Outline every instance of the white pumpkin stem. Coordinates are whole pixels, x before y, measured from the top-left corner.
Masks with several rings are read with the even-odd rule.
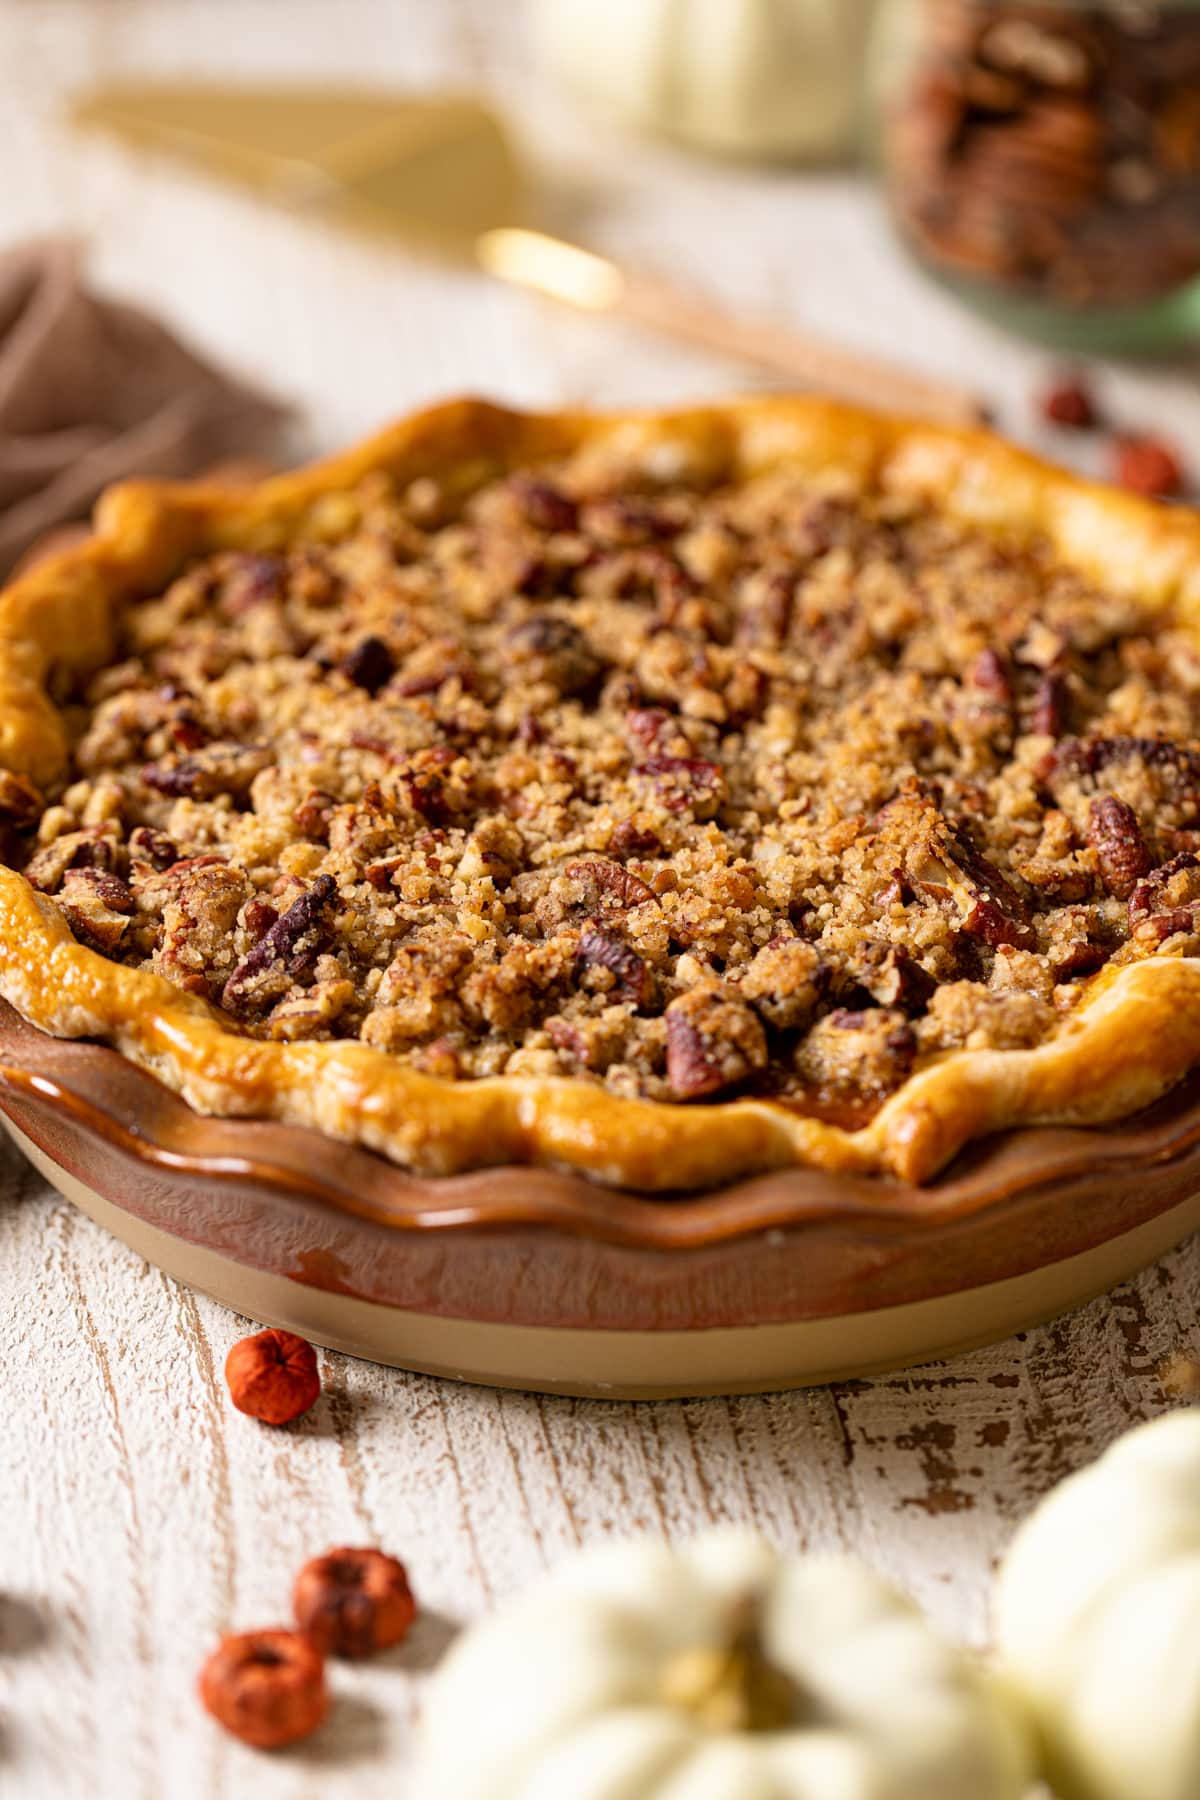
[[[763,1642],[763,1594],[742,1595],[731,1612],[728,1637],[722,1645],[691,1648],[674,1657],[664,1671],[659,1692],[666,1703],[684,1708],[713,1730],[741,1732],[773,1731],[795,1725],[807,1708],[798,1686],[768,1658]]]

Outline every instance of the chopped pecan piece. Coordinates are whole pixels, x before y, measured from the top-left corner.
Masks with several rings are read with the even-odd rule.
[[[649,752],[663,752],[667,747],[667,740],[673,740],[687,747],[687,741],[682,732],[680,720],[664,707],[632,707],[626,712],[625,723],[629,734]]]
[[[413,698],[436,693],[447,683],[453,681],[466,691],[473,688],[478,678],[478,672],[468,650],[457,638],[445,637],[433,639],[419,646],[405,661],[402,673],[392,681],[388,694],[403,698]]]
[[[289,1041],[323,1036],[354,999],[354,984],[347,979],[335,978],[317,982],[302,995],[280,1001],[270,1012],[267,1023],[270,1036],[276,1040]]]
[[[583,592],[607,598],[627,598],[638,602],[649,600],[654,602],[663,621],[670,624],[682,602],[698,593],[697,587],[677,558],[657,548],[612,549],[597,554],[583,574],[579,584]]]
[[[1128,896],[1128,910],[1131,928],[1154,913],[1189,904],[1200,899],[1200,858],[1186,850],[1171,858],[1138,881]]]
[[[1051,1004],[1036,995],[1025,990],[994,991],[972,981],[959,981],[939,987],[932,998],[929,1010],[920,1027],[920,1043],[926,1048],[944,1049],[956,1047],[1010,1049],[1027,1048],[1043,1040],[1052,1031],[1056,1017]]]
[[[623,913],[657,898],[652,888],[629,870],[608,859],[594,858],[572,862],[552,880],[536,902],[532,911],[539,930],[549,938],[565,925],[577,925],[589,920],[600,921],[615,912]]]
[[[45,800],[37,788],[24,776],[0,768],[0,819],[19,829],[25,829],[35,824],[45,808]]]
[[[623,910],[639,906],[655,899],[654,891],[644,880],[619,864],[607,859],[595,858],[568,863],[563,872],[568,879],[582,884],[589,890],[596,889],[600,896],[599,905],[617,905]]]
[[[1062,735],[1067,719],[1068,688],[1062,676],[1052,669],[1042,675],[1035,690],[1030,713],[1029,728],[1032,733],[1057,738]]]
[[[749,1005],[717,986],[693,989],[671,1003],[664,1014],[667,1034],[667,1078],[672,1093],[681,1101],[701,1098],[737,1084],[766,1066],[768,1058],[764,1028]]]
[[[796,1029],[806,1027],[815,1015],[828,988],[829,972],[814,947],[800,938],[772,942],[758,952],[747,968],[739,984],[738,992],[750,1002],[768,1024],[781,1029]]]
[[[305,837],[317,841],[327,841],[333,812],[339,803],[336,796],[323,789],[311,788],[292,814],[294,822]]]
[[[226,794],[239,797],[247,793],[256,775],[271,765],[274,756],[266,745],[245,745],[234,742],[218,742],[180,758],[169,758],[143,766],[140,777],[146,785],[167,796],[203,800]]]
[[[760,569],[750,574],[741,585],[734,641],[739,645],[777,649],[787,642],[794,610],[797,581],[795,569]]]
[[[1141,941],[1156,947],[1175,935],[1195,933],[1197,922],[1195,910],[1187,908],[1177,908],[1166,912],[1152,914],[1139,922],[1133,935],[1133,942]]]
[[[117,950],[130,925],[130,915],[135,909],[135,899],[125,882],[109,871],[91,867],[67,870],[57,900],[75,936],[90,947],[111,954]]]
[[[573,1018],[553,1016],[545,1020],[544,1029],[553,1045],[580,1066],[601,1073],[619,1060],[625,1051],[630,1029],[629,1017],[622,1006],[609,1006],[600,1016],[586,1015]]]
[[[582,931],[576,951],[577,958],[587,966],[606,970],[613,978],[612,992],[615,998],[626,1001],[638,1009],[646,1004],[651,990],[650,973],[641,957],[612,930],[598,925],[588,925]]]
[[[161,940],[154,954],[154,968],[177,985],[208,996],[214,983],[219,983],[238,960],[233,934],[240,909],[254,894],[250,883],[243,871],[229,867],[212,855],[184,860],[138,884],[136,896],[140,911],[151,912],[161,905]]]
[[[917,1040],[909,1020],[901,1011],[885,1008],[870,1008],[860,1011],[838,1010],[820,1019],[800,1045],[795,1058],[796,1071],[807,1084],[826,1092],[879,1097],[900,1085],[909,1076],[917,1051]]]
[[[223,992],[222,1003],[232,1010],[252,1010],[280,997],[272,988],[269,978],[281,970],[290,982],[310,970],[331,932],[328,914],[338,890],[334,877],[322,873],[276,921],[231,974]]]
[[[859,956],[852,961],[851,968],[856,980],[878,1006],[899,1010],[909,1015],[921,1012],[936,988],[936,982],[904,946],[876,940],[865,943]]]
[[[469,806],[471,795],[471,767],[468,761],[449,745],[439,745],[415,753],[400,769],[399,778],[407,804],[432,824],[443,824]]]
[[[635,494],[603,495],[583,505],[579,523],[584,534],[595,541],[609,546],[628,547],[670,538],[678,533],[683,521],[672,508]]]
[[[363,872],[365,878],[377,891],[386,892],[391,886],[393,877],[397,871],[406,867],[411,859],[399,855],[367,865]]]
[[[68,870],[64,878],[63,891],[73,895],[80,892],[91,892],[111,910],[127,914],[133,913],[136,906],[135,897],[126,882],[110,871],[95,867],[82,867]]]
[[[117,846],[111,834],[98,827],[85,827],[57,838],[35,853],[30,859],[24,871],[26,878],[35,888],[48,893],[55,892],[67,870],[86,867],[108,870],[116,869]]]
[[[553,613],[538,612],[510,629],[505,638],[505,648],[523,679],[548,682],[561,696],[575,694],[588,686],[598,674],[601,666],[582,631],[569,620]]]
[[[928,798],[916,792],[904,794],[885,809],[884,827],[889,835],[902,838],[906,873],[915,888],[938,899],[950,902],[960,911],[962,930],[992,946],[1027,943],[1032,936],[1027,903],[1003,874],[975,846],[964,823],[942,815]]]
[[[1102,880],[1110,893],[1120,899],[1128,899],[1137,884],[1153,867],[1153,859],[1143,836],[1137,815],[1131,807],[1114,795],[1108,794],[1092,800],[1089,815],[1088,839],[1098,858]]]
[[[656,832],[647,824],[642,824],[640,816],[636,815],[618,821],[609,840],[608,849],[614,858],[620,860],[633,856],[652,856],[661,852],[662,844]]]
[[[280,916],[277,908],[257,895],[242,908],[241,921],[252,938],[257,942],[274,926]]]
[[[999,706],[1007,709],[1012,707],[1014,692],[1011,671],[1007,658],[999,651],[989,647],[980,652],[970,670],[968,679],[971,686]]]
[[[186,752],[195,751],[211,742],[211,734],[190,709],[185,707],[177,710],[167,723],[165,728],[170,744],[176,749]]]
[[[1039,767],[1039,775],[1054,792],[1056,784],[1065,778],[1092,779],[1113,766],[1139,762],[1162,777],[1167,790],[1174,796],[1192,795],[1200,789],[1200,752],[1168,738],[1116,735],[1111,737],[1067,738],[1060,742]]]
[[[578,527],[578,507],[553,481],[538,475],[518,473],[509,477],[508,486],[527,522],[537,530],[552,533],[571,533]]]
[[[655,756],[634,767],[633,774],[647,783],[661,806],[669,813],[691,812],[698,819],[714,818],[726,798],[725,774],[718,764],[697,757]]]
[[[1064,983],[1095,972],[1108,960],[1109,952],[1103,945],[1086,940],[1076,940],[1055,956],[1051,964],[1056,982]]]
[[[913,897],[913,890],[904,869],[897,867],[892,872],[890,878],[877,896],[877,905],[880,912],[886,912],[896,905],[906,906]]]
[[[389,646],[380,637],[369,635],[359,641],[347,654],[338,666],[347,679],[373,697],[387,684],[395,669],[395,661]]]
[[[1095,879],[1092,871],[1079,865],[1073,856],[1056,859],[1048,857],[1036,857],[1020,862],[1015,869],[1022,881],[1035,890],[1037,896],[1048,904],[1070,904],[1090,899],[1095,887]]]
[[[164,833],[147,826],[139,826],[131,832],[128,843],[131,860],[149,864],[152,869],[161,872],[179,861],[179,850],[174,841]]]
[[[223,573],[217,608],[224,617],[236,619],[256,607],[282,597],[286,568],[283,558],[273,554],[244,552],[230,554]]]

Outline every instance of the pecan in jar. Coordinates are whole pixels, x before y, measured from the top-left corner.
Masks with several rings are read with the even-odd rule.
[[[1200,275],[1200,20],[1189,6],[1085,4],[1043,0],[889,0],[904,17],[904,33],[895,32],[883,110],[882,150],[890,199],[897,222],[919,255],[942,272],[1066,309],[1119,309],[1169,296]],[[1051,422],[1082,429],[1093,422],[1076,394],[1046,403]]]
[[[287,1424],[311,1408],[320,1394],[321,1384],[315,1351],[307,1341],[292,1333],[272,1328],[241,1339],[230,1348],[224,1370],[232,1404],[240,1411],[269,1425]]]
[[[310,1736],[325,1721],[329,1705],[322,1657],[305,1635],[280,1628],[224,1636],[203,1664],[198,1680],[198,1693],[207,1712],[240,1741],[259,1749],[276,1749]]]
[[[293,1587],[293,1608],[298,1628],[319,1653],[354,1659],[363,1658],[404,1640],[418,1611],[403,1563],[379,1550],[338,1547],[303,1564]]]

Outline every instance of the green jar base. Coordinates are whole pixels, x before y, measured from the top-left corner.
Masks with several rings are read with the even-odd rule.
[[[939,284],[995,324],[1055,349],[1085,354],[1110,354],[1146,357],[1175,355],[1188,349],[1200,351],[1200,279],[1166,297],[1136,305],[1072,308],[950,275],[917,253],[921,265]]]

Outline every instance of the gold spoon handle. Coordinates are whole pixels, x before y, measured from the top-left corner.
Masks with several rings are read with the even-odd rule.
[[[958,386],[857,353],[773,320],[736,315],[710,300],[694,297],[654,278],[626,271],[610,260],[539,232],[503,227],[483,234],[475,245],[478,261],[490,274],[589,310],[609,311],[704,348],[786,376],[800,385],[859,403],[951,424],[978,424],[987,417],[978,396]]]

